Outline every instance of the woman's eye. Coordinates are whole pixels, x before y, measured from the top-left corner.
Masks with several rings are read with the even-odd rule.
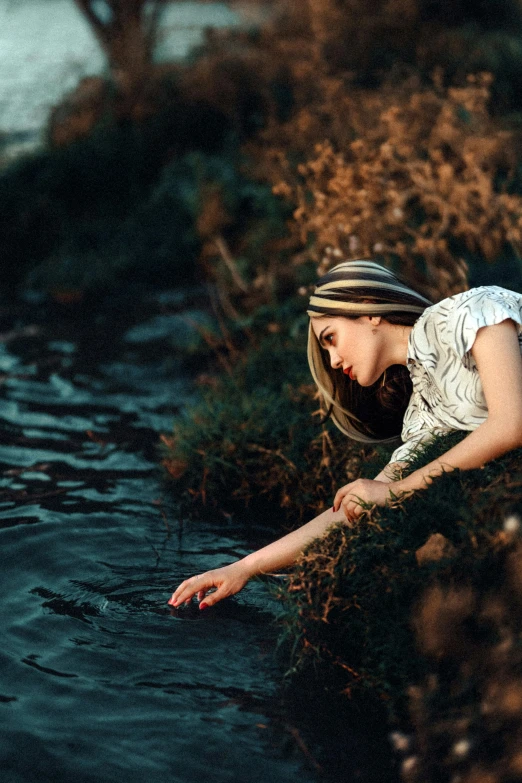
[[[332,345],[333,341],[333,334],[329,334],[324,337],[324,341],[329,344]]]

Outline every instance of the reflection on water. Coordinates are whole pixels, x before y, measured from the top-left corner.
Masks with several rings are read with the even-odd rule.
[[[278,693],[281,677],[273,656],[276,639],[273,605],[262,583],[252,583],[239,595],[202,614],[195,606],[176,611],[165,604],[174,586],[186,576],[235,559],[256,544],[256,533],[227,523],[184,522],[164,496],[156,450],[158,431],[169,431],[174,410],[192,393],[175,352],[177,320],[164,318],[167,307],[159,297],[134,312],[132,323],[107,313],[92,320],[58,315],[46,320],[37,313],[1,314],[6,325],[0,343],[0,530],[2,554],[3,642],[0,653],[1,779],[7,783],[74,783],[233,781],[258,783],[318,780],[317,764],[287,716]]]

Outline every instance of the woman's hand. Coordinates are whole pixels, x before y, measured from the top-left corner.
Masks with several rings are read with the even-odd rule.
[[[240,591],[252,576],[240,560],[229,565],[209,571],[203,574],[189,578],[182,583],[173,594],[168,604],[176,607],[189,602],[196,593],[202,609],[211,606],[223,599]],[[213,587],[218,588],[215,592],[207,593]]]
[[[393,482],[389,483],[380,481],[365,479],[359,479],[340,488],[335,495],[333,506],[334,511],[342,510],[348,521],[353,521],[359,517],[365,512],[360,503],[374,505],[385,506],[392,498],[390,491],[393,486]]]

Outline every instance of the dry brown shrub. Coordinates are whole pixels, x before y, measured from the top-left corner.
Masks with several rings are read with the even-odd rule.
[[[493,261],[509,242],[518,252],[522,238],[522,197],[495,188],[499,173],[508,177],[516,165],[518,140],[514,132],[506,129],[490,117],[488,110],[490,76],[486,74],[470,78],[467,88],[428,89],[409,83],[372,92],[362,90],[347,92],[330,80],[325,99],[332,108],[332,129],[344,119],[345,128],[350,128],[354,139],[344,147],[329,138],[316,142],[311,156],[294,171],[279,147],[269,145],[273,127],[265,134],[266,146],[261,152],[265,173],[274,183],[274,191],[297,205],[290,228],[302,248],[308,248],[298,259],[309,258],[316,263],[321,274],[338,258],[379,257],[400,262],[400,269],[420,284],[428,282],[428,292],[436,298],[449,295],[467,287],[465,256],[469,252]],[[287,135],[313,137],[319,130],[314,112],[303,109],[292,121]]]
[[[321,274],[339,258],[376,257],[395,266],[436,300],[467,288],[467,258],[493,261],[509,246],[519,252],[522,236],[522,199],[505,188],[519,160],[519,134],[490,113],[492,78],[487,72],[468,76],[464,86],[445,86],[443,70],[435,68],[428,86],[413,56],[404,55],[418,31],[430,39],[424,5],[416,0],[307,0],[301,3],[279,0],[274,15],[260,31],[255,43],[245,32],[213,34],[208,53],[182,76],[183,91],[196,99],[212,103],[233,116],[241,129],[252,106],[260,106],[265,125],[244,144],[246,176],[272,184],[274,192],[296,208],[289,224],[289,241],[277,248],[267,248],[266,257],[282,252],[283,256],[271,271],[258,279],[258,292],[273,290],[274,278],[310,260]],[[380,49],[379,40],[395,56],[379,70],[378,89],[366,85],[361,75],[374,71],[372,63]],[[288,91],[286,112],[280,89]],[[231,247],[232,254],[240,255],[242,248]]]

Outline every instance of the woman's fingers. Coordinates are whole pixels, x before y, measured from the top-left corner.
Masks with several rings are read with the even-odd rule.
[[[363,491],[363,487],[360,481],[356,481],[349,484],[345,485],[338,490],[334,498],[333,509],[334,511],[338,511],[347,498],[351,499],[353,501],[357,502]]]
[[[340,488],[336,494],[334,501],[334,511],[342,510],[345,516],[348,521],[354,521],[365,512],[361,504],[365,502],[364,493],[365,488],[361,482],[354,482]]]
[[[182,583],[173,594],[168,604],[176,607],[189,602],[196,594],[202,609],[213,605],[224,598],[234,594],[242,589],[251,576],[249,572],[240,561],[190,578]],[[211,588],[218,588],[212,592]]]
[[[386,484],[372,480],[363,479],[359,479],[340,488],[336,494],[334,500],[334,511],[338,511],[342,507],[345,513],[349,510],[358,517],[364,512],[363,505],[368,504],[375,504],[384,505],[386,501],[386,493],[388,489]]]
[[[345,496],[349,491],[349,484],[340,488],[337,492],[334,498],[333,505],[333,511],[335,512],[339,511],[342,502]]]
[[[208,589],[216,585],[211,571],[206,574],[200,575],[188,579],[181,583],[168,602],[171,605],[176,606],[190,601],[194,595],[199,594],[205,595]]]
[[[169,600],[168,603],[175,606],[185,601],[187,597],[191,597],[189,584],[190,580],[186,580],[180,584]]]
[[[363,512],[363,508],[361,507],[360,503],[353,499],[352,496],[348,496],[343,499],[341,506],[347,520],[350,521],[354,521],[361,516]]]
[[[213,605],[229,595],[231,593],[226,589],[225,585],[221,585],[217,590],[213,592],[206,595],[206,596],[200,605],[200,609],[209,607]]]
[[[353,506],[359,508],[360,512],[362,511],[360,504],[360,499],[350,491],[349,487],[343,487],[336,495],[334,501],[333,510],[336,512],[342,508],[346,515],[346,509]]]

